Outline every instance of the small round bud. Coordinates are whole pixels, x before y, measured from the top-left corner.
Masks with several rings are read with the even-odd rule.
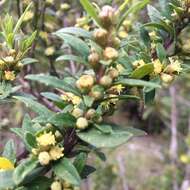
[[[114,9],[110,6],[106,5],[107,6],[103,6],[102,9],[99,14],[99,17],[102,22],[102,24],[106,27],[110,27],[112,23],[113,25],[115,18],[115,13]]]
[[[8,63],[13,63],[14,61],[14,57],[10,56],[8,56],[3,59],[3,60]]]
[[[103,87],[99,85],[96,85],[94,86],[93,87],[91,90],[90,95],[91,96],[96,100],[100,100],[99,99],[103,98],[104,94],[104,88]]]
[[[62,184],[58,181],[54,181],[51,185],[51,190],[62,190]]]
[[[106,75],[104,76],[100,79],[100,84],[105,87],[107,87],[111,86],[112,82],[112,78],[110,76]]]
[[[76,118],[77,118],[81,117],[84,113],[84,111],[79,108],[74,108],[72,112],[72,115]]]
[[[93,52],[88,56],[88,60],[90,64],[92,67],[96,67],[99,62],[100,58],[98,53],[97,52]]]
[[[96,31],[95,29],[94,35],[95,41],[99,44],[103,46],[105,46],[107,42],[108,34],[107,30],[103,29],[97,29]]]
[[[78,80],[76,84],[79,89],[89,89],[93,86],[94,82],[94,77],[90,75],[82,75]]]
[[[48,165],[49,164],[51,159],[49,153],[44,151],[45,152],[41,152],[38,156],[38,159],[41,165]]]
[[[107,47],[104,51],[103,54],[106,60],[114,60],[118,58],[118,51],[115,49],[111,47]]]
[[[62,3],[60,6],[61,10],[64,10],[65,11],[70,9],[70,5],[67,3]]]
[[[174,80],[174,76],[164,73],[161,74],[161,79],[164,83],[168,84],[172,82]]]
[[[8,54],[11,56],[15,56],[16,54],[16,50],[14,49],[10,49]]]
[[[112,68],[108,71],[108,75],[113,79],[117,78],[119,75],[119,73],[117,69],[113,68]]]
[[[95,115],[96,114],[96,110],[91,108],[92,109],[90,109],[86,112],[85,117],[88,119],[92,119]]]
[[[113,46],[117,48],[120,46],[121,40],[117,37],[115,37],[112,42]]]
[[[56,140],[61,140],[63,136],[62,135],[58,130],[55,132],[55,136]]]
[[[88,127],[88,122],[86,118],[82,117],[81,117],[77,119],[76,125],[78,129],[84,129]]]

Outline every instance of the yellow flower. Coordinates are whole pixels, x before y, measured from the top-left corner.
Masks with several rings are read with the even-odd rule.
[[[157,36],[156,32],[154,31],[150,32],[149,31],[149,35],[152,40],[155,40]]]
[[[136,68],[138,68],[145,65],[145,64],[144,60],[140,59],[141,60],[137,60],[132,63],[132,65]]]
[[[0,157],[0,170],[9,170],[14,169],[14,166],[12,162],[6,158],[4,157]]]
[[[62,190],[62,184],[58,181],[54,181],[51,185],[51,190]]]
[[[117,84],[119,85],[112,86],[109,90],[115,92],[119,94],[121,94],[121,92],[124,91],[122,90],[126,88],[121,84]]]
[[[39,145],[45,147],[51,145],[55,145],[56,142],[55,137],[52,133],[53,132],[49,132],[49,133],[42,134],[41,136],[37,137],[37,141]]]
[[[117,64],[116,67],[119,73],[120,74],[124,72],[125,70],[125,69],[121,64]]]
[[[180,161],[185,164],[189,163],[190,161],[189,157],[187,155],[183,154],[180,156]]]
[[[48,33],[44,31],[40,31],[39,34],[39,36],[43,39],[47,41],[48,39]]]
[[[79,105],[81,102],[82,101],[80,97],[73,94],[74,93],[67,92],[63,95],[61,95],[61,97],[64,101],[71,102],[75,105]]]
[[[55,48],[51,46],[51,47],[46,48],[45,53],[45,55],[50,56],[54,54],[55,50]]]
[[[160,74],[162,72],[163,66],[159,59],[157,59],[153,61],[154,67],[154,73],[156,74]]]
[[[11,81],[15,80],[16,76],[15,77],[14,71],[5,71],[4,74],[5,80]]]
[[[49,152],[50,156],[52,160],[57,160],[64,156],[63,152],[64,150],[64,148],[62,147],[56,146],[52,148],[51,148]]]
[[[118,36],[121,38],[125,38],[129,35],[128,34],[126,31],[122,30],[120,32],[119,30]]]
[[[84,129],[88,127],[88,120],[86,118],[82,117],[81,117],[77,119],[76,125],[78,129]]]
[[[94,82],[94,77],[91,75],[83,75],[77,80],[76,85],[79,89],[85,89],[85,88],[89,89],[93,86]]]
[[[175,59],[171,57],[169,59],[170,63],[171,64],[167,66],[165,70],[165,72],[174,73],[172,72],[177,72],[179,74],[182,70],[180,61],[177,59]]]

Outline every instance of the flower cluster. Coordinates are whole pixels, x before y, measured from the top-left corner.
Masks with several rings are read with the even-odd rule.
[[[51,162],[49,161],[55,161],[63,157],[64,155],[63,150],[64,152],[64,148],[60,146],[58,141],[60,136],[61,136],[60,132],[56,131],[54,134],[51,130],[50,132],[45,132],[36,137],[37,144],[37,148],[34,148],[32,151],[32,153],[36,156],[38,156],[38,159],[41,165],[47,165]]]
[[[81,189],[78,187],[74,187],[70,184],[64,181],[63,182],[59,180],[55,180],[52,184],[51,186],[51,190],[77,190]]]

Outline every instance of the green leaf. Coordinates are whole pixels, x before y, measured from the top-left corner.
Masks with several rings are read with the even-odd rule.
[[[112,129],[112,127],[110,125],[106,124],[95,124],[95,127],[101,131],[102,133],[109,134],[113,132]]]
[[[12,139],[8,141],[5,146],[3,151],[2,156],[5,157],[13,163],[17,162],[16,161],[16,148],[13,140]]]
[[[10,132],[11,131],[16,134],[19,138],[24,139],[24,130],[21,128],[10,128]]]
[[[38,164],[38,160],[35,158],[29,158],[25,160],[16,167],[14,171],[13,176],[14,181],[17,185],[21,183],[29,173],[33,171],[37,166]]]
[[[146,47],[150,47],[151,46],[151,42],[150,37],[148,32],[143,25],[141,28],[140,26],[140,33],[141,39],[146,46]]]
[[[28,75],[24,78],[31,80],[39,82],[44,84],[48,86],[52,86],[53,87],[62,89],[68,92],[71,92],[77,95],[80,95],[80,93],[71,85],[63,80],[59,79],[56,77],[46,75],[42,74],[38,74],[36,75]]]
[[[150,0],[143,0],[140,2],[138,2],[134,5],[129,8],[121,17],[118,23],[117,28],[118,30],[126,18],[128,16],[130,16],[128,15],[132,13],[134,14],[142,9],[148,4]]]
[[[82,5],[85,10],[95,21],[100,27],[101,25],[101,23],[97,13],[94,7],[90,2],[89,0],[80,0],[81,5]]]
[[[33,99],[22,96],[13,96],[13,98],[14,98],[24,103],[25,103],[25,105],[31,109],[36,113],[44,117],[44,118],[48,118],[52,116],[53,112],[51,111],[43,105],[33,100]]]
[[[88,65],[88,63],[86,62],[87,61],[82,58],[78,56],[72,55],[63,55],[59,57],[56,59],[56,62],[67,61],[73,61],[77,63],[82,63],[80,64]]]
[[[31,7],[33,3],[32,1],[27,7],[24,12],[20,17],[19,20],[18,20],[13,32],[15,33],[13,34],[16,34],[20,28],[26,14]]]
[[[3,190],[11,188],[15,186],[15,184],[13,180],[13,170],[1,170],[0,173],[0,190]]]
[[[0,84],[0,100],[3,99],[7,98],[10,94],[12,90],[12,87],[10,83],[3,82],[1,83]]]
[[[87,107],[91,107],[94,101],[94,98],[89,96],[83,96],[83,98],[84,102]]]
[[[121,129],[113,129],[112,133],[102,133],[100,130],[96,129],[90,129],[90,130],[82,132],[78,132],[77,134],[80,139],[98,148],[112,148],[118,146],[127,142],[133,135],[133,134]]]
[[[137,86],[144,87],[144,86],[148,87],[157,88],[161,88],[161,87],[160,85],[153,82],[146,81],[142,80],[134,79],[122,79],[118,80],[115,84],[123,84],[125,87],[125,85],[128,86]]]
[[[35,63],[39,62],[38,61],[37,59],[29,58],[25,58],[21,60],[21,61],[23,65],[27,65]]]
[[[81,153],[77,155],[74,161],[74,163],[73,163],[79,174],[81,174],[85,166],[87,159],[87,154],[83,152],[81,152]]]
[[[63,33],[75,35],[79,37],[82,37],[91,39],[92,37],[92,33],[84,29],[77,27],[65,27],[61,29],[55,32],[58,33]]]
[[[55,33],[56,36],[64,40],[65,43],[69,45],[77,52],[83,56],[86,57],[89,55],[90,50],[87,44],[88,43],[86,43],[82,40],[79,38],[69,34],[61,33]]]
[[[147,75],[148,75],[154,71],[154,65],[152,64],[146,64],[138,68],[131,73],[130,77],[135,79],[139,79],[143,78]]]
[[[74,127],[76,122],[76,121],[75,117],[68,113],[58,113],[54,115],[48,119],[48,122],[58,127],[66,127],[66,128],[70,127]]]
[[[167,55],[166,51],[162,44],[161,43],[157,43],[156,45],[156,49],[157,55],[160,61],[162,62],[166,59]]]
[[[50,187],[53,181],[53,180],[48,178],[44,176],[40,176],[37,178],[33,181],[31,181],[33,182],[26,185],[24,186],[28,189],[26,190],[49,190]]]
[[[27,113],[24,117],[22,125],[22,129],[26,131],[27,132],[29,132],[33,134],[36,132],[33,128],[31,119],[29,115]]]
[[[36,139],[34,135],[28,132],[26,132],[24,137],[24,141],[27,147],[27,149],[31,151],[32,149],[37,147],[37,144]]]
[[[81,180],[77,170],[74,165],[73,165],[69,159],[65,158],[62,159],[57,163],[53,166],[53,170],[57,177],[68,182],[69,183],[75,186],[79,186],[81,182]]]
[[[152,5],[148,5],[147,7],[149,18],[150,18],[152,22],[158,22],[163,19],[163,17],[160,12],[161,11],[159,11],[154,7]]]
[[[21,51],[23,51],[23,52],[27,50],[28,50],[28,49],[32,44],[36,37],[37,33],[37,31],[34,31],[31,35],[25,38],[25,39],[21,41]]]

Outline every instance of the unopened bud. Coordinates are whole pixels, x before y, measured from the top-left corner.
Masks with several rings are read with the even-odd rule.
[[[106,60],[114,60],[118,58],[118,51],[115,49],[111,47],[107,47],[104,51],[103,54]]]
[[[86,112],[85,117],[88,119],[92,119],[95,115],[96,114],[96,110],[91,108],[92,109],[90,109]]]
[[[84,129],[88,127],[88,122],[86,118],[82,117],[81,117],[77,119],[76,125],[78,129]]]
[[[172,82],[174,80],[174,76],[169,74],[163,73],[161,75],[161,79],[164,83],[168,84]]]
[[[62,186],[61,182],[57,181],[54,181],[51,185],[51,190],[62,190]]]
[[[112,82],[112,78],[110,76],[106,75],[104,76],[100,79],[100,84],[105,87],[107,87],[111,86]]]
[[[38,159],[41,165],[48,165],[49,164],[51,159],[49,153],[44,151],[45,152],[41,152],[38,157]]]
[[[119,73],[117,69],[113,68],[112,68],[108,71],[108,75],[113,79],[117,78],[119,75]]]
[[[82,110],[79,108],[74,108],[73,112],[72,110],[72,115],[76,118],[77,118],[81,117],[84,113],[83,110]]]
[[[80,89],[89,89],[93,86],[94,82],[94,77],[90,75],[82,75],[78,80],[76,83],[76,86]]]
[[[104,26],[105,27],[109,27],[114,23],[115,17],[115,13],[114,9],[110,6],[106,5],[107,6],[103,6],[102,9],[99,14],[99,17],[101,21]]]
[[[99,99],[103,98],[104,94],[104,88],[103,87],[99,85],[96,85],[94,86],[93,87],[91,90],[90,95],[91,96],[96,100],[100,100]]]
[[[98,53],[97,52],[93,52],[89,55],[88,60],[89,62],[92,67],[96,67],[99,62],[99,60],[100,58]]]
[[[97,29],[96,31],[95,29],[94,35],[95,41],[99,44],[103,46],[105,46],[107,42],[108,34],[107,30],[103,29]]]

